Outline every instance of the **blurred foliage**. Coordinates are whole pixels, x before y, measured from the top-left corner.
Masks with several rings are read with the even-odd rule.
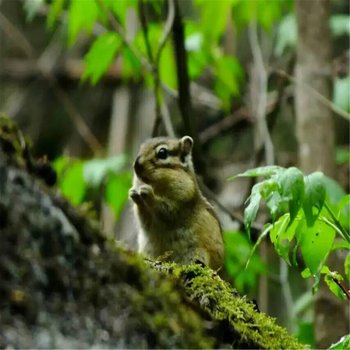
[[[64,157],[60,157],[55,161],[54,166],[58,176],[58,185],[63,195],[75,205],[79,205],[87,201],[96,199],[96,195],[92,196],[89,190],[98,190],[98,194],[109,206],[112,210],[116,219],[118,219],[121,212],[128,199],[128,191],[131,186],[131,172],[126,170],[126,157],[122,155],[114,157],[102,159],[94,159],[86,161]]]
[[[261,200],[265,201],[272,220],[272,224],[266,224],[265,229],[260,236],[252,251],[253,254],[257,247],[268,234],[277,253],[290,265],[298,265],[297,253],[300,252],[306,267],[302,273],[303,278],[313,277],[315,281],[313,288],[315,292],[318,288],[322,274],[330,290],[338,297],[346,299],[344,292],[337,283],[344,280],[343,276],[335,271],[331,271],[326,264],[329,254],[338,249],[346,249],[350,251],[350,236],[349,232],[350,212],[350,195],[346,195],[338,183],[319,172],[304,176],[300,170],[294,167],[286,169],[278,166],[267,166],[250,170],[231,178],[244,177],[257,177],[265,179],[256,184],[252,189],[248,204],[244,213],[244,218],[246,229],[249,235],[251,225],[257,215]],[[344,269],[349,272],[349,259],[346,259]]]
[[[266,273],[266,267],[257,253],[254,253],[250,260],[250,265],[246,268],[246,263],[250,255],[252,248],[252,244],[244,233],[237,231],[224,231],[225,253],[225,269],[227,273],[232,280],[233,284],[238,291],[243,294],[246,294],[252,291],[256,290],[258,278],[261,274]]]
[[[330,271],[326,264],[328,255],[337,249],[349,249],[349,211],[350,201],[338,184],[320,173],[305,176],[296,168],[265,167],[251,170],[238,176],[261,176],[265,179],[254,186],[245,213],[245,224],[248,232],[258,212],[261,200],[265,201],[273,222],[266,225],[255,246],[241,232],[225,232],[226,266],[229,275],[240,292],[247,293],[255,289],[259,275],[266,273],[266,269],[256,252],[256,248],[265,237],[269,236],[278,254],[291,265],[297,264],[297,252],[301,253],[306,266],[302,276],[315,278],[314,291],[318,288],[321,275],[335,295],[343,297],[343,293],[334,281],[344,279],[339,273]],[[223,46],[223,36],[230,27],[236,33],[243,33],[255,21],[263,31],[274,34],[273,53],[276,58],[282,57],[285,53],[296,48],[297,35],[293,0],[193,0],[185,18],[185,44],[188,54],[189,77],[191,81],[208,75],[216,95],[220,98],[224,111],[232,109],[233,99],[243,96],[245,80],[244,63]],[[82,32],[92,39],[84,58],[85,69],[81,80],[97,84],[115,61],[121,62],[121,75],[125,80],[142,81],[150,88],[155,84],[154,70],[149,68],[147,48],[141,26],[136,26],[135,32],[130,36],[130,13],[139,14],[138,0],[51,0],[47,17],[47,26],[52,30],[64,17],[63,24],[66,28],[68,46],[74,45]],[[63,157],[54,162],[59,178],[59,186],[64,195],[77,205],[89,200],[103,199],[109,204],[117,220],[127,200],[127,194],[131,184],[131,173],[125,170],[125,156],[120,157],[85,161]],[[147,32],[153,56],[157,53],[164,30],[166,0],[144,0],[148,10],[147,23]],[[172,90],[177,90],[176,71],[173,48],[169,37],[161,53],[158,69],[162,86]],[[350,84],[349,76],[335,78],[333,102],[343,110],[350,112],[349,94]],[[333,37],[350,36],[349,15],[333,15],[330,22]],[[314,344],[312,325],[300,322],[298,329],[300,339],[310,344]],[[24,0],[28,20],[33,18],[46,0]],[[336,152],[338,164],[349,163],[349,151],[340,149]],[[344,264],[346,276],[349,280],[350,259],[348,255]],[[111,23],[109,14],[113,17],[115,24]],[[346,339],[337,348],[342,349]]]
[[[350,334],[343,336],[337,343],[333,344],[328,348],[331,350],[346,350],[350,348]]]

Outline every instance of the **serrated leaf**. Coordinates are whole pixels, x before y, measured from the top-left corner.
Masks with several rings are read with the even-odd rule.
[[[313,275],[316,275],[321,269],[321,268],[332,248],[335,236],[335,231],[322,221],[318,220],[320,221],[316,221],[312,227],[305,225],[302,230],[302,234],[298,235],[300,249],[306,266],[308,267]]]
[[[283,198],[288,198],[289,209],[290,215],[290,224],[292,223],[298,212],[302,204],[304,195],[304,177],[302,172],[298,169],[294,167],[291,167],[280,173],[278,177],[278,181],[280,189],[280,193]]]
[[[101,159],[95,159],[88,161],[84,162],[84,168],[83,172],[84,178],[87,184],[91,186],[96,187],[101,185],[103,180],[110,174],[116,174],[120,172],[124,168],[126,164],[126,155],[118,155],[118,156]]]
[[[74,43],[80,31],[84,30],[90,33],[97,19],[99,12],[97,5],[95,0],[83,0],[85,1],[77,0],[71,0],[70,2],[68,22],[68,42],[71,46]]]
[[[102,76],[106,72],[113,61],[122,43],[120,37],[116,33],[108,32],[98,37],[94,42],[90,48],[84,59],[85,69],[82,78],[84,80],[89,78],[93,84],[96,84],[97,82]]]
[[[258,183],[253,186],[249,200],[249,205],[245,208],[244,213],[244,222],[249,238],[250,236],[250,231],[251,225],[254,220],[256,217],[259,207],[261,198],[260,191],[261,183]]]
[[[324,182],[324,177],[323,173],[319,172],[316,172],[304,177],[305,189],[304,193],[303,210],[304,211],[308,226],[312,226],[317,219],[322,209],[323,205],[325,201],[326,193]]]
[[[128,199],[128,190],[130,189],[132,180],[130,179],[132,178],[131,173],[123,173],[121,174],[109,176],[105,189],[105,199],[108,205],[112,208],[115,218],[118,219],[122,210]]]
[[[256,177],[260,176],[265,177],[270,177],[284,170],[282,167],[273,165],[274,166],[267,166],[250,169],[244,172],[234,176],[228,178],[228,180],[233,180],[238,177]]]

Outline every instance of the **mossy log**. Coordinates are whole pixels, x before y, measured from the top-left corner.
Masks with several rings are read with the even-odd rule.
[[[239,296],[231,286],[210,269],[198,265],[180,266],[173,263],[149,262],[136,253],[130,251],[104,235],[95,221],[82,209],[74,208],[43,182],[51,183],[53,174],[46,162],[36,163],[31,159],[24,139],[16,128],[8,119],[0,118],[0,304],[0,348],[168,348],[280,348],[297,349],[306,348],[265,314],[256,311],[251,303]]]

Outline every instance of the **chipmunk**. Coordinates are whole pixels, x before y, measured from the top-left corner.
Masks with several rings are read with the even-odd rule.
[[[161,137],[153,138],[142,144],[138,155],[134,163],[134,173],[133,186],[129,191],[129,196],[134,203],[134,211],[140,225],[138,236],[139,251],[155,258],[170,253],[170,259],[181,264],[187,264],[195,261],[199,261],[214,269],[219,269],[223,264],[224,248],[221,227],[213,208],[202,194],[198,185],[192,161],[191,153],[193,144],[192,137],[185,136],[180,139]]]

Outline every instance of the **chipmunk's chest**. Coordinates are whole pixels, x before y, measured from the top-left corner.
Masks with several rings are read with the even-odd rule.
[[[139,235],[139,250],[146,254],[155,258],[169,254],[169,259],[178,262],[182,263],[190,260],[193,255],[193,252],[198,245],[192,232],[190,232],[184,228],[179,228],[168,231],[156,232],[148,231],[146,234],[142,229]]]

